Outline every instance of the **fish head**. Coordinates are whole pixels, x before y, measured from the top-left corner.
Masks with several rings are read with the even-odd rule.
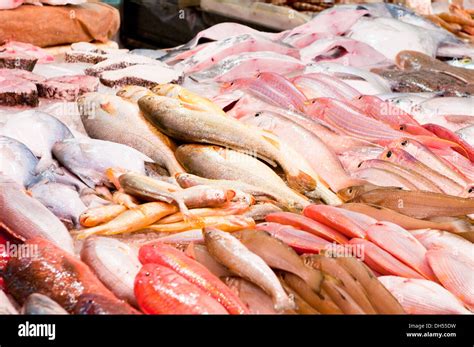
[[[363,185],[348,187],[338,191],[337,194],[342,200],[346,201],[350,201],[365,193],[375,189],[378,189],[379,187],[375,185],[369,184],[365,184]]]

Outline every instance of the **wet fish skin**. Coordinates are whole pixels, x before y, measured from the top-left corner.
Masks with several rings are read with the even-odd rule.
[[[276,173],[264,164],[251,156],[228,149],[216,146],[196,145],[183,145],[177,148],[176,155],[178,159],[188,171],[196,175],[210,179],[225,180],[233,180],[251,185],[260,188],[265,194],[269,193],[273,196],[288,209],[300,209],[310,203],[306,198],[289,188]]]
[[[185,254],[190,258],[195,260],[204,266],[212,273],[216,276],[220,278],[232,276],[232,273],[226,268],[215,260],[210,254],[205,245],[201,244],[196,244],[196,242],[190,242],[185,250]],[[201,230],[199,230],[200,235],[202,236]]]
[[[170,139],[159,131],[151,124],[146,119],[140,111],[135,100],[135,103],[118,96],[96,93],[89,93],[79,98],[78,103],[82,121],[89,136],[96,139],[114,142],[129,146],[141,152],[149,157],[159,165],[165,168],[172,175],[184,171],[175,158],[173,153],[175,146]],[[116,94],[123,95],[129,91],[126,89],[122,89]],[[146,89],[146,94],[153,94],[150,90]],[[133,123],[133,127],[129,126]]]
[[[107,169],[112,168],[119,168],[143,174],[145,174],[145,162],[152,162],[151,159],[138,151],[128,146],[112,142],[92,139],[87,139],[72,139],[56,143],[53,147],[53,154],[62,164],[75,174],[90,187],[93,188],[97,185],[106,185],[110,183],[105,174]]]
[[[185,278],[169,268],[161,265],[149,263],[144,265],[138,274],[135,280],[135,293],[141,310],[146,314],[227,314],[225,308],[201,289],[190,282]]]
[[[88,294],[83,294],[79,296],[78,301],[75,306],[73,313],[77,315],[138,315],[143,314],[122,301],[118,301],[117,299],[106,296],[99,294],[92,293]]]
[[[37,237],[41,237],[51,241],[67,252],[73,253],[73,241],[66,228],[55,215],[51,212],[37,200],[26,194],[22,186],[19,185],[7,177],[0,175],[0,216],[1,224],[9,233],[22,240],[28,240]]]
[[[471,242],[457,235],[445,231],[428,229],[419,229],[410,231],[413,236],[428,250],[437,249],[445,249],[449,251],[453,254],[460,254],[468,258],[474,256],[474,244]]]
[[[25,245],[36,251],[10,260],[4,273],[4,277],[8,292],[13,296],[18,303],[23,304],[30,294],[39,293],[48,296],[69,312],[73,312],[75,306],[81,294],[92,293],[105,296],[114,301],[116,305],[123,305],[94,275],[89,267],[74,256],[64,251],[47,240],[39,238],[26,241]]]
[[[256,285],[242,278],[238,277],[232,277],[229,275],[223,279],[227,286],[237,295],[250,311],[251,314],[280,314],[280,313],[274,309],[272,298],[264,291]],[[287,311],[281,312],[281,314],[285,314]]]
[[[108,205],[91,208],[86,211],[80,215],[79,219],[82,226],[87,227],[93,227],[110,221],[128,209],[124,206],[120,205]]]
[[[453,217],[466,215],[474,213],[474,199],[470,198],[461,198],[437,193],[417,191],[417,192],[386,188],[387,189],[375,189],[362,194],[351,200],[349,202],[370,204],[385,207],[411,217],[421,219],[443,216],[448,217],[453,216]]]
[[[175,248],[160,242],[157,242],[152,244],[148,244],[141,247],[139,253],[139,259],[142,264],[159,264],[169,268],[176,272],[201,289],[225,307],[230,314],[245,314],[249,312],[242,302],[214,275],[202,265]]]
[[[27,315],[66,315],[69,313],[57,303],[49,297],[42,294],[36,293],[32,293],[26,300],[22,308],[21,313]]]
[[[134,292],[134,279],[141,267],[137,254],[137,251],[126,244],[116,239],[101,237],[91,237],[86,239],[82,247],[80,255],[82,261],[89,266],[101,282],[119,298],[126,301],[137,308],[137,304]]]
[[[69,227],[80,227],[80,215],[87,210],[87,208],[74,188],[66,185],[52,182],[41,182],[29,188],[29,191],[35,199],[39,201],[52,212]]]
[[[204,227],[215,227],[228,232],[232,232],[240,230],[244,228],[252,228],[255,226],[255,222],[252,218],[241,215],[226,215],[224,216],[209,216],[200,218],[190,219],[186,221],[166,224],[155,224],[147,226],[146,229],[152,231],[163,233],[174,233],[194,229],[201,229]]]
[[[272,203],[260,203],[258,204],[252,205],[247,211],[243,213],[244,216],[249,217],[255,220],[256,221],[264,221],[267,215],[272,214],[270,213],[282,212],[281,208]]]
[[[39,162],[35,156],[24,144],[6,136],[0,136],[0,173],[9,177],[18,183],[26,187],[33,183],[37,180],[36,175],[36,168]]]
[[[70,130],[66,125],[56,118],[44,112],[27,110],[26,111],[10,115],[6,119],[4,116],[0,122],[0,135],[5,135],[15,139],[24,144],[32,151],[35,156],[41,158],[35,170],[35,173],[40,173],[52,166],[55,165],[51,152],[53,145],[57,142],[74,137]]]
[[[277,311],[290,309],[294,309],[294,303],[288,296],[283,289],[275,274],[261,258],[250,251],[236,238],[229,234],[214,228],[205,228],[203,232],[205,243],[211,255],[222,264],[238,275],[245,278],[261,287],[266,292],[272,296],[275,308]]]
[[[316,187],[316,183],[313,178],[293,166],[290,159],[280,151],[278,142],[268,136],[265,137],[263,133],[256,129],[251,128],[230,117],[226,118],[203,112],[195,111],[177,100],[158,96],[147,96],[140,99],[138,103],[140,108],[151,122],[166,134],[170,136],[181,140],[207,143],[224,146],[238,150],[249,151],[259,157],[278,163],[285,172],[289,184],[302,191],[313,191]]]
[[[320,272],[312,269],[306,266],[294,250],[278,239],[273,237],[268,233],[262,230],[250,229],[246,229],[232,234],[235,236],[252,252],[259,256],[271,267],[293,273],[302,278],[314,291],[319,292],[323,276]]]
[[[437,222],[413,218],[381,206],[359,203],[347,203],[341,206],[343,208],[352,211],[362,213],[377,220],[390,222],[398,225],[408,230],[426,229],[445,230],[454,233],[460,233],[468,231],[472,231],[473,227],[464,221],[460,220],[451,222]]]
[[[19,314],[18,310],[15,307],[4,291],[0,289],[0,314],[3,315],[14,315]]]

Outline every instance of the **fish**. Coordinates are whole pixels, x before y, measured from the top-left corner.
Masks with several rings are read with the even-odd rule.
[[[468,69],[452,66],[433,57],[416,51],[407,50],[399,52],[395,58],[395,62],[398,68],[407,71],[425,69],[434,73],[440,73],[449,75],[459,79],[466,83],[474,83],[474,72]]]
[[[171,176],[184,170],[174,156],[175,145],[168,137],[156,129],[153,125],[148,122],[140,111],[136,103],[125,99],[119,96],[125,94],[133,87],[128,87],[118,91],[118,96],[98,93],[89,93],[78,98],[77,102],[81,115],[81,119],[89,136],[95,139],[114,142],[131,147],[149,157],[156,163],[167,170]],[[149,89],[145,89],[148,94],[152,93]],[[133,123],[133,127],[128,126]]]
[[[377,223],[377,220],[373,218],[357,212],[349,211],[336,207],[321,205],[311,205],[304,208],[303,215],[316,221],[324,224],[338,231],[348,237],[366,238],[367,234],[367,229],[373,224]]]
[[[36,174],[43,172],[50,167],[55,165],[51,152],[53,145],[57,142],[74,137],[70,129],[62,122],[53,116],[47,113],[39,111],[32,111],[28,110],[7,116],[2,118],[0,122],[0,135],[4,135],[14,139],[22,143],[28,147],[36,157],[41,158],[35,169]]]
[[[146,314],[228,314],[227,310],[216,300],[208,295],[206,292],[176,272],[165,266],[157,264],[149,263],[142,267],[135,280],[135,293],[139,305],[142,312]]]
[[[305,95],[307,99],[313,99],[319,97],[330,97],[338,99],[345,99],[350,100],[359,98],[361,95],[359,91],[349,85],[339,78],[323,73],[311,73],[294,77],[291,81]]]
[[[175,84],[162,84],[154,87],[150,90],[154,93],[161,96],[173,98],[192,105],[194,106],[194,108],[199,110],[217,114],[224,116],[226,115],[224,111],[212,101],[197,94],[179,85]],[[139,99],[138,97],[137,103]]]
[[[143,174],[145,174],[145,162],[154,162],[150,158],[138,151],[128,146],[112,142],[84,138],[82,139],[71,139],[56,143],[53,147],[53,154],[62,164],[81,179],[86,184],[93,189],[97,186],[110,184],[104,172],[109,168],[119,168]]]
[[[301,49],[300,50],[300,59],[307,64],[313,62],[328,62],[337,63],[344,65],[358,67],[376,66],[380,64],[387,64],[389,61],[384,55],[369,45],[363,42],[348,38],[339,36],[322,38]]]
[[[200,185],[177,191],[171,192],[163,188],[162,185],[157,183],[155,179],[142,175],[131,173],[127,173],[119,176],[119,183],[123,190],[127,193],[147,201],[160,201],[176,205],[183,214],[185,219],[193,217],[187,208],[219,207],[232,200],[236,193],[232,190],[226,190],[226,189]]]
[[[382,276],[378,278],[382,284],[396,297],[403,307],[404,311],[409,314],[471,314],[456,297],[440,285],[435,282],[424,279],[410,279],[394,276]]]
[[[449,251],[453,254],[461,254],[467,258],[472,257],[474,249],[473,243],[459,236],[446,231],[430,229],[419,229],[415,230],[410,230],[411,234],[428,250],[435,249],[445,249]]]
[[[474,267],[474,258],[471,253],[471,257],[466,257],[460,254],[451,253],[449,250],[443,249],[432,249],[427,252],[426,256],[429,264],[442,285],[458,298],[472,311],[474,307],[474,282],[472,276],[472,270]]]
[[[407,266],[389,253],[372,242],[364,239],[356,238],[352,238],[349,242],[354,248],[358,247],[362,247],[362,258],[365,264],[378,273],[382,275],[394,275],[409,278],[425,278],[409,266]]]
[[[293,273],[303,279],[314,291],[319,292],[323,276],[320,272],[312,269],[306,266],[294,250],[278,239],[273,237],[268,233],[262,230],[246,229],[233,234],[245,246],[252,252],[262,258],[270,267]]]
[[[266,112],[258,112],[258,113],[246,116],[240,119],[243,123],[259,127],[263,130],[271,132],[287,143],[290,147],[297,151],[307,161],[311,168],[320,177],[322,185],[327,185],[334,191],[338,191],[348,186],[362,184],[363,180],[355,180],[346,172],[337,156],[330,147],[323,142],[318,136],[304,127],[283,116]]]
[[[430,267],[426,259],[427,250],[417,239],[406,230],[395,224],[383,221],[385,222],[378,222],[368,227],[367,232],[368,239],[407,265],[415,270],[426,278],[433,281],[437,281],[437,279]]]
[[[72,313],[81,295],[86,294],[94,294],[106,296],[117,307],[131,307],[118,299],[97,279],[88,266],[71,254],[64,251],[49,241],[41,238],[27,240],[25,244],[35,251],[10,260],[3,274],[8,291],[19,304],[24,304],[25,300],[33,293],[39,293],[47,296],[56,302],[68,312]]]
[[[380,155],[380,159],[390,161],[401,166],[406,167],[415,172],[430,179],[432,182],[436,182],[437,186],[446,194],[457,196],[463,193],[464,187],[445,175],[434,170],[432,165],[428,166],[416,158],[423,156],[420,154],[415,157],[406,151],[404,148],[399,148],[394,146],[390,146]]]
[[[322,314],[343,314],[343,311],[341,309],[331,298],[324,290],[319,293],[314,292],[300,277],[291,273],[284,273],[282,277],[285,283],[293,290],[304,300],[308,303],[319,312]]]
[[[347,257],[343,256],[341,257],[335,257],[337,263],[347,270],[355,280],[359,282],[365,290],[372,305],[379,314],[405,314],[404,310],[397,300],[382,284],[377,278],[371,269],[360,260],[354,257]]]
[[[392,91],[396,92],[405,93],[434,92],[443,96],[448,97],[456,96],[457,97],[464,97],[474,95],[474,85],[465,83],[454,77],[444,74],[434,74],[430,71],[425,70],[409,71],[402,71],[391,69],[382,69],[376,68],[371,70],[390,82]]]
[[[267,102],[276,106],[291,110],[300,111],[304,111],[305,107],[306,99],[305,95],[289,80],[283,76],[276,73],[262,72],[254,78],[246,78],[228,83],[230,87],[224,88],[226,92],[237,90],[241,90]]]
[[[294,302],[285,292],[274,272],[267,265],[262,258],[248,250],[238,239],[229,234],[214,228],[205,228],[203,232],[205,243],[211,255],[219,262],[241,277],[247,279],[257,285],[272,296],[275,310],[280,311],[294,308]]]
[[[0,175],[0,217],[1,225],[8,233],[21,240],[25,241],[33,238],[40,237],[53,242],[66,252],[73,253],[73,241],[68,231],[61,221],[40,202],[27,194],[22,186],[21,186],[7,177]]]
[[[243,216],[252,218],[256,221],[263,221],[267,215],[272,214],[270,213],[282,212],[282,209],[273,203],[271,202],[267,202],[269,203],[260,203],[250,206],[248,210],[247,211],[243,213]]]
[[[245,314],[250,312],[248,310],[236,295],[218,278],[214,275],[205,267],[196,261],[187,256],[182,252],[173,247],[160,242],[157,242],[152,244],[148,244],[141,247],[139,251],[139,259],[142,264],[158,264],[166,267],[174,271],[201,289],[211,297],[221,304],[230,314]]]
[[[321,314],[307,302],[297,293],[281,278],[280,277],[280,281],[282,285],[286,292],[293,296],[295,303],[296,307],[294,311],[296,314],[305,315],[314,315]]]
[[[456,131],[456,134],[466,141],[467,142],[472,146],[474,146],[474,140],[472,140],[474,137],[474,125],[473,125],[462,128]]]
[[[403,177],[391,171],[385,170],[378,168],[371,167],[369,168],[358,169],[352,172],[352,177],[360,179],[382,187],[396,187],[403,188],[409,190],[418,190],[416,186],[409,181]]]
[[[289,209],[301,209],[309,203],[308,199],[289,188],[279,176],[266,165],[255,158],[249,155],[221,147],[191,144],[192,145],[181,145],[175,153],[177,158],[190,173],[209,179],[218,180],[233,180],[249,184],[269,193],[273,196],[284,206]]]
[[[36,175],[36,168],[39,162],[38,160],[28,147],[14,139],[4,136],[0,136],[0,173],[9,177],[22,186],[26,187],[34,183],[38,179]]]
[[[365,312],[351,296],[347,293],[346,289],[341,281],[325,273],[324,277],[324,281],[322,282],[322,286],[331,298],[341,309],[344,314],[349,314],[356,315],[365,314]]]
[[[0,314],[3,315],[15,315],[19,314],[19,313],[17,309],[13,304],[9,297],[6,295],[4,291],[0,289]]]
[[[334,259],[323,255],[309,255],[304,257],[304,262],[314,268],[326,273],[341,282],[342,285],[350,296],[363,311],[368,314],[375,314],[377,313],[368,298],[365,290],[356,278],[352,277],[352,275]]]
[[[165,224],[155,224],[147,226],[146,229],[152,231],[163,233],[174,233],[194,229],[199,229],[205,227],[214,227],[226,231],[231,232],[243,229],[244,228],[251,228],[255,226],[255,222],[252,218],[241,215],[226,215],[224,216],[209,216],[198,219],[193,219],[185,221]]]
[[[87,264],[101,282],[120,299],[124,300],[134,307],[138,307],[134,292],[134,280],[141,267],[138,257],[137,250],[122,242],[117,239],[93,236],[86,239],[82,246],[80,256],[82,261]]]
[[[198,262],[204,266],[212,273],[217,277],[222,278],[232,276],[232,273],[226,268],[214,259],[210,254],[205,245],[201,244],[197,244],[194,241],[189,243],[185,251],[186,255],[191,258]],[[199,230],[200,235],[202,236],[201,230]],[[162,242],[161,239],[158,241]]]
[[[232,36],[221,40],[210,43],[188,58],[175,65],[175,69],[181,69],[187,74],[191,74],[208,68],[218,63],[227,57],[246,52],[274,52],[296,58],[300,58],[298,50],[278,41],[273,41],[261,35],[251,34],[247,33],[240,35]]]
[[[229,288],[236,294],[249,310],[251,314],[279,314],[279,312],[274,309],[272,298],[264,291],[259,287],[251,282],[239,277],[233,277],[229,276],[224,278],[224,281]],[[285,315],[288,311],[281,312]]]
[[[177,212],[177,206],[172,205],[161,202],[151,202],[140,205],[136,208],[127,210],[108,222],[94,227],[75,231],[76,239],[85,239],[92,235],[103,235],[108,236],[117,234],[134,232],[145,228],[162,218]]]
[[[317,187],[314,179],[294,166],[293,162],[280,149],[280,143],[259,130],[251,128],[232,118],[218,117],[212,114],[192,110],[188,108],[186,104],[174,99],[156,96],[147,96],[139,99],[139,106],[147,118],[157,127],[170,136],[178,139],[224,146],[237,150],[247,151],[259,157],[278,163],[285,172],[289,185],[301,191],[312,191]]]
[[[69,313],[56,302],[47,296],[38,293],[34,293],[29,295],[24,304],[21,310],[22,314],[29,315],[66,315]]]
[[[423,127],[433,133],[440,138],[444,139],[458,145],[452,149],[469,159],[471,162],[474,161],[474,146],[470,145],[468,141],[466,141],[461,137],[452,131],[440,125],[431,123],[429,124],[424,124]]]
[[[291,247],[299,253],[319,253],[323,250],[328,248],[331,244],[330,242],[320,237],[305,231],[293,227],[288,225],[270,222],[256,224],[256,229],[265,231],[274,237],[280,240]]]
[[[434,170],[456,182],[458,185],[467,186],[470,182],[468,178],[463,174],[453,165],[438,156],[423,144],[413,139],[402,138],[391,144],[391,147],[402,148],[402,149],[416,158],[422,163]]]
[[[117,301],[112,298],[99,294],[92,293],[90,294],[83,294],[80,296],[76,305],[74,308],[73,314],[78,315],[138,315],[143,313],[136,310],[132,307],[126,304],[117,305]]]
[[[371,168],[386,171],[399,177],[410,183],[409,186],[414,185],[416,189],[409,189],[412,190],[421,190],[434,192],[439,193],[443,192],[432,180],[411,169],[393,162],[385,160],[379,159],[372,159],[370,160],[366,160],[358,164],[358,169],[367,169]],[[375,182],[373,184],[377,185]]]
[[[280,223],[281,224],[290,225],[296,228],[310,233],[331,242],[336,242],[342,244],[348,243],[348,238],[339,232],[334,229],[316,221],[307,217],[293,213],[287,212],[279,212],[269,215],[264,219],[268,222]]]
[[[381,206],[359,203],[346,203],[340,207],[345,209],[367,215],[379,221],[387,221],[399,225],[399,226],[408,230],[426,229],[445,230],[452,233],[460,233],[473,230],[473,227],[463,220],[458,220],[450,222],[437,222],[413,218]]]
[[[93,227],[110,221],[119,215],[127,210],[126,206],[113,204],[111,205],[106,205],[93,208],[90,208],[86,211],[81,214],[79,218],[80,224],[85,227]]]
[[[304,69],[305,65],[303,62],[290,56],[273,52],[261,51],[259,52],[248,52],[229,56],[222,60],[218,63],[208,68],[189,75],[189,78],[200,83],[208,81],[223,82],[230,82],[237,79],[251,76],[255,76],[262,72],[272,72],[279,73],[283,75],[300,70]]]
[[[229,202],[221,207],[213,208],[199,208],[193,209],[189,212],[195,217],[204,217],[238,215],[242,214],[249,209],[249,205],[245,203],[234,202]],[[165,224],[176,223],[184,221],[184,216],[182,212],[178,212],[174,214],[163,218],[159,222],[159,224]]]
[[[387,188],[383,189],[375,189],[362,194],[348,202],[372,204],[387,208],[413,218],[423,219],[442,216],[448,217],[453,216],[453,217],[466,215],[474,213],[474,199],[457,197],[443,194],[419,191],[416,192]]]
[[[71,227],[80,227],[80,215],[85,212],[87,208],[81,199],[79,194],[73,187],[58,183],[43,181],[36,184],[28,189],[32,196],[39,201],[45,206],[67,226],[73,228]]]

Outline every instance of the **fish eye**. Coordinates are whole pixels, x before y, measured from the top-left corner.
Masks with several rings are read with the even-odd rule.
[[[402,146],[406,146],[408,143],[408,141],[406,140],[402,141],[401,144]]]
[[[405,125],[401,125],[399,128],[399,130],[403,131],[404,129],[405,131]]]
[[[392,151],[388,151],[386,155],[387,158],[390,158],[392,155]]]
[[[471,187],[468,191],[469,194],[474,192],[474,187]]]
[[[357,167],[360,168],[361,167],[363,162],[360,162]]]
[[[255,114],[255,117],[258,117],[262,114],[259,112]]]

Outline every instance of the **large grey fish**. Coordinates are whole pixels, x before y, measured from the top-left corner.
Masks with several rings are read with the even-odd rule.
[[[191,144],[179,146],[176,152],[176,157],[188,171],[196,175],[210,179],[219,180],[231,180],[243,182],[259,188],[264,192],[269,192],[279,202],[287,208],[292,209],[301,209],[310,203],[306,198],[289,188],[279,176],[270,168],[255,158],[239,152],[215,146],[199,145]]]
[[[204,239],[210,254],[219,262],[238,275],[254,283],[260,287],[266,292],[272,296],[274,306],[277,311],[285,310],[294,308],[294,301],[286,294],[274,272],[270,268],[263,259],[250,251],[236,238],[230,234],[217,229],[208,227],[203,230]]]
[[[93,188],[97,185],[105,185],[109,183],[105,173],[108,168],[117,168],[145,174],[145,162],[153,162],[151,159],[142,153],[128,146],[112,142],[84,138],[86,139],[71,139],[56,143],[53,147],[53,153],[60,163],[71,171],[90,187]]]
[[[28,195],[21,186],[9,178],[0,174],[0,218],[1,224],[9,233],[22,240],[26,240],[37,237],[49,240],[68,252],[73,253],[73,241],[68,231],[58,218],[37,200]]]
[[[176,99],[158,96],[145,96],[138,101],[140,108],[152,123],[169,136],[185,141],[214,144],[249,152],[260,158],[279,164],[285,172],[289,185],[302,192],[313,191],[316,187],[316,180],[299,169],[292,160],[293,159],[280,150],[281,145],[278,139],[266,134],[258,129],[250,127],[232,118],[196,110],[194,105],[182,102]]]
[[[134,86],[125,88],[117,92],[119,96],[97,93],[89,93],[79,98],[78,103],[82,121],[87,132],[92,138],[120,143],[132,147],[148,156],[152,159],[159,165],[165,168],[172,175],[184,171],[175,158],[173,152],[175,148],[171,140],[165,135],[159,131],[145,119],[133,99],[125,100],[122,96],[131,98],[130,93],[138,88],[139,90],[144,89],[145,93],[152,94],[148,89]]]
[[[38,160],[32,152],[22,143],[9,137],[4,136],[0,136],[0,173],[9,177],[18,183],[26,187],[31,184],[37,179],[35,175],[35,170],[38,163]]]
[[[137,250],[115,239],[102,237],[90,237],[84,243],[81,252],[81,258],[92,270],[101,281],[119,298],[126,301],[132,305],[137,306],[136,298],[134,294],[134,280],[141,267],[138,257]]]
[[[64,223],[69,227],[80,227],[79,218],[80,216],[87,208],[81,199],[79,193],[74,188],[74,187],[59,183],[54,182],[42,181],[29,188],[32,196],[42,203],[46,207]]]
[[[47,296],[39,293],[34,293],[29,296],[26,300],[21,310],[22,314],[29,315],[66,315],[69,313],[56,302]]]
[[[51,152],[53,145],[57,142],[66,139],[74,137],[68,127],[56,118],[44,112],[27,110],[23,112],[8,115],[8,117],[0,119],[0,135],[5,135],[25,144],[33,153],[37,157],[42,158],[36,168],[38,174],[54,164]]]

